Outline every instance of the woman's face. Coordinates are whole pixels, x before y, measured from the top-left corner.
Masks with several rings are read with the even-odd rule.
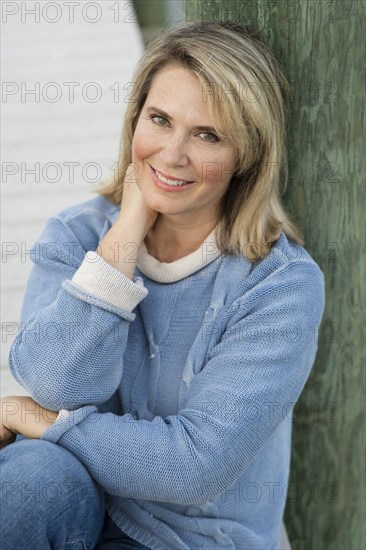
[[[148,206],[166,216],[174,216],[174,220],[182,224],[200,225],[214,220],[218,221],[217,208],[228,187],[235,168],[235,148],[229,140],[219,138],[216,133],[218,129],[209,114],[203,86],[195,74],[179,65],[168,65],[156,74],[138,120],[132,143],[132,161],[136,163],[138,168],[137,178],[139,187]]]

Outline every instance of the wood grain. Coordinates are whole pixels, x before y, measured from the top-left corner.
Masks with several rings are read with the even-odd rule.
[[[319,346],[315,365],[295,410],[293,429],[292,467],[285,514],[285,522],[293,550],[361,550],[366,547],[365,528],[365,335],[364,331],[365,309],[365,165],[363,151],[364,138],[362,134],[364,119],[365,2],[361,1],[292,0],[220,1],[185,0],[185,21],[204,20],[234,20],[257,26],[262,32],[265,41],[282,65],[293,90],[288,110],[288,130],[289,180],[284,199],[288,209],[304,230],[306,247],[326,276],[326,308],[318,338]]]

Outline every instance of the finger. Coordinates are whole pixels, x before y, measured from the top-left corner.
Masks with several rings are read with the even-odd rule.
[[[137,183],[138,164],[135,162],[131,162],[128,167],[126,171],[125,179],[124,183]]]

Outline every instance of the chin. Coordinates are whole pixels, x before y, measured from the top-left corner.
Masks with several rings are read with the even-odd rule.
[[[164,207],[164,201],[161,197],[147,196],[144,195],[144,200],[146,204],[149,208],[162,214],[168,214],[173,213],[169,210],[172,210],[172,205],[165,205]]]

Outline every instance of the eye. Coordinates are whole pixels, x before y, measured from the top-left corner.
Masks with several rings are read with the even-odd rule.
[[[166,119],[160,115],[154,114],[155,115],[151,115],[150,118],[154,124],[156,124],[160,126],[165,126],[164,122],[167,122],[167,119]],[[160,122],[163,121],[163,123]],[[159,120],[156,120],[157,119]]]
[[[207,141],[213,143],[220,141],[218,137],[214,134],[210,132],[203,132],[199,135],[208,136],[208,139],[204,139],[204,141]]]

